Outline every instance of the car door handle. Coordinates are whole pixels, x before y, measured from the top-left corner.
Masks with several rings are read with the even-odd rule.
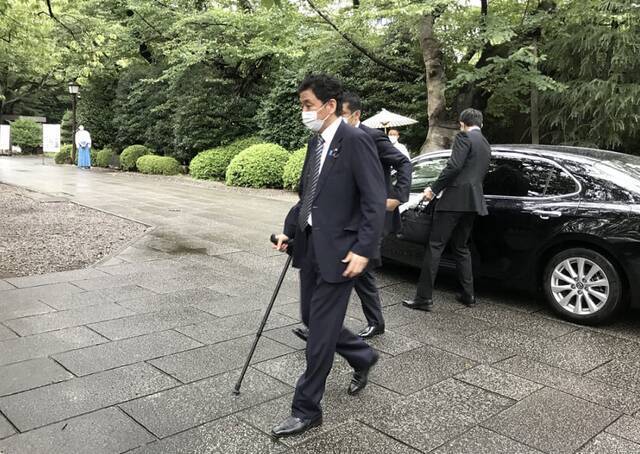
[[[562,216],[562,212],[560,211],[553,211],[537,210],[533,210],[533,214],[534,214],[545,220],[552,218],[558,218]]]

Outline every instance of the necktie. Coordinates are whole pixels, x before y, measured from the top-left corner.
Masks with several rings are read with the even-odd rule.
[[[323,150],[324,140],[321,136],[317,136],[316,146],[315,147],[312,164],[309,168],[309,172],[307,174],[304,189],[303,200],[298,219],[298,223],[301,229],[303,230],[309,225],[308,220],[315,196],[320,174],[321,161]]]

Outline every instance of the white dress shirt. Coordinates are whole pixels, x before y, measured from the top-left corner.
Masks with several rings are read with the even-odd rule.
[[[411,159],[410,155],[406,146],[398,142],[397,141],[394,145],[400,152],[408,158]]]
[[[342,122],[340,117],[332,122],[321,134],[322,139],[324,140],[323,147],[323,152],[321,156],[321,160],[319,172],[321,173],[325,161],[332,141],[339,127]],[[311,212],[308,219],[308,224],[312,227],[312,217]]]

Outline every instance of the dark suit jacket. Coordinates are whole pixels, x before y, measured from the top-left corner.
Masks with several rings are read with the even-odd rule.
[[[298,268],[302,267],[307,247],[314,247],[321,276],[327,282],[335,283],[347,281],[342,275],[347,266],[341,262],[350,251],[364,257],[371,258],[376,255],[384,222],[386,193],[382,169],[373,140],[364,132],[350,126],[338,119],[340,123],[332,142],[321,172],[312,209],[312,244],[306,244],[307,236],[299,229],[298,216],[305,193],[305,181],[312,153],[308,153],[303,168],[299,189],[300,200],[290,211],[285,221],[284,233],[291,238],[295,238],[295,245],[293,253],[293,265]],[[316,137],[309,141],[308,150],[315,150]]]
[[[387,191],[387,198],[396,199],[403,203],[409,200],[412,172],[412,162],[392,144],[387,136],[380,130],[367,127],[361,123],[358,128],[366,133],[374,140],[382,167]],[[401,231],[401,216],[397,207],[393,212],[386,212],[384,234]],[[391,184],[391,170],[396,170],[396,185]]]
[[[490,145],[479,130],[473,130],[467,133],[463,132],[458,133],[455,138],[451,156],[436,182],[432,186],[432,190],[436,195],[444,189],[444,193],[436,206],[436,211],[474,212],[480,215],[488,215],[483,190],[483,181],[488,170],[491,156],[491,150]]]

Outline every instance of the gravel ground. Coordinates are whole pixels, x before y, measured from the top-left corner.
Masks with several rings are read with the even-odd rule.
[[[58,199],[48,197],[22,189],[0,184],[0,278],[24,276],[83,268],[119,250],[147,229],[144,225]]]

